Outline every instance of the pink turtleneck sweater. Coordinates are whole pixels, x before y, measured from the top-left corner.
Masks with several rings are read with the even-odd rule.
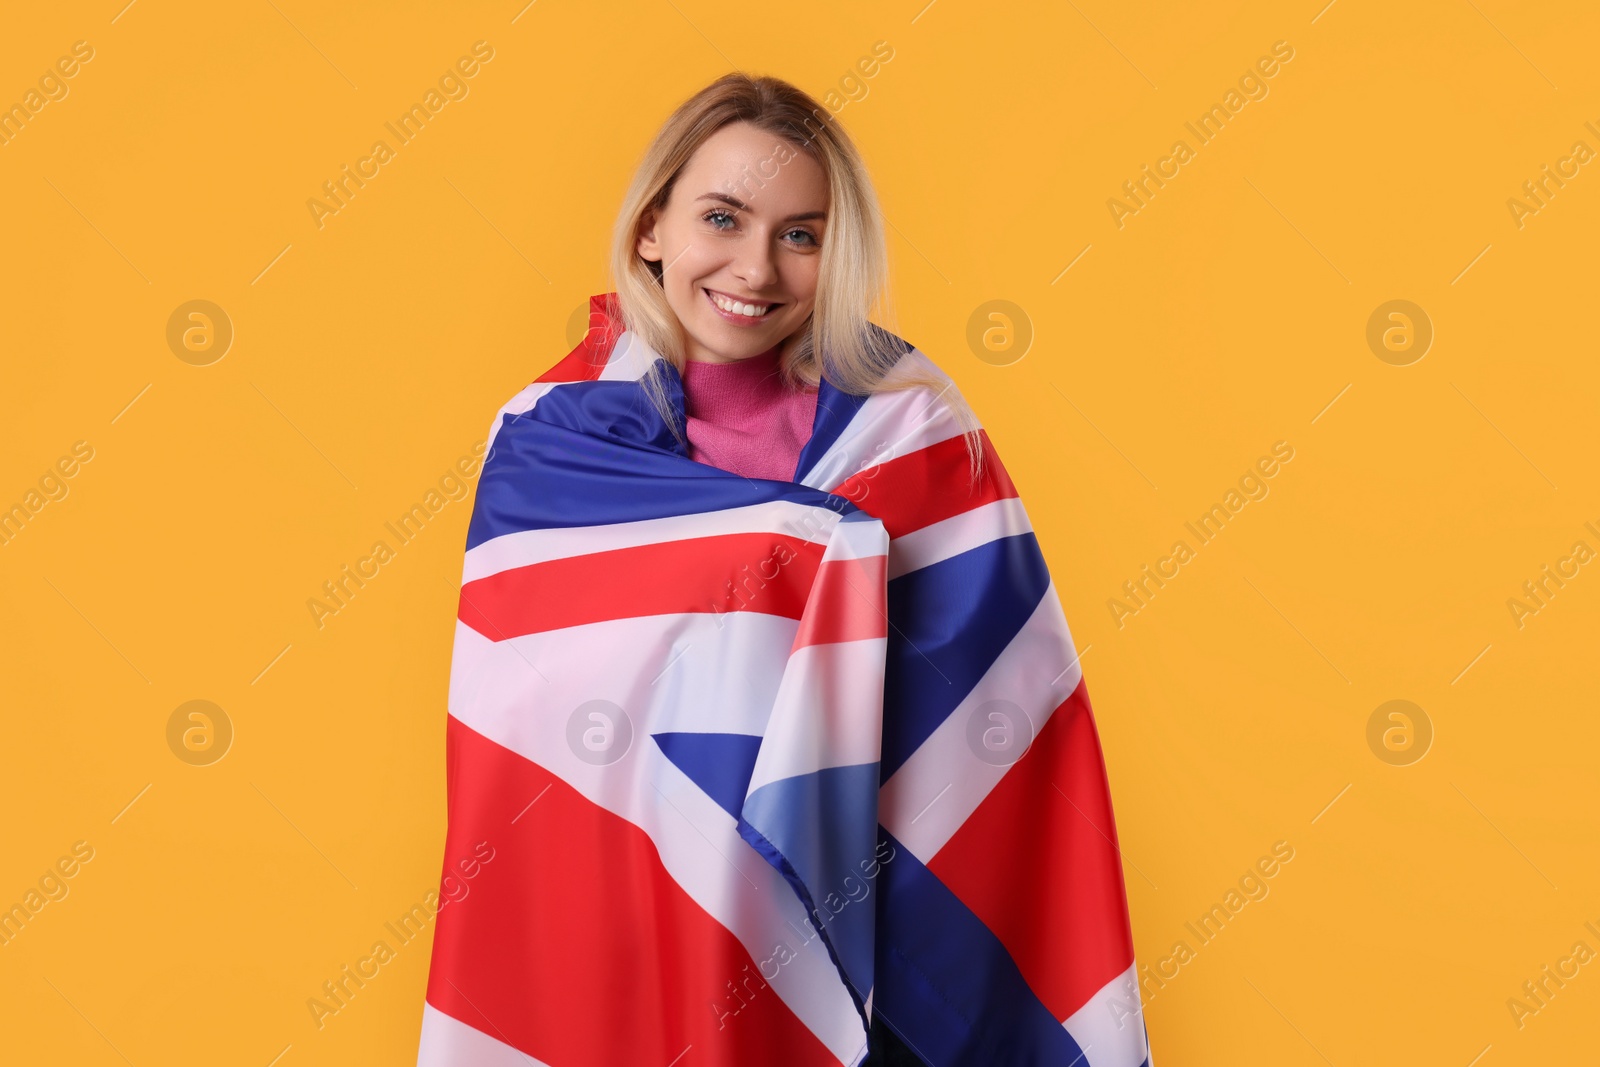
[[[779,348],[775,346],[767,352],[728,364],[687,360],[682,376],[691,459],[748,477],[788,481],[793,479],[801,451],[812,432],[818,395],[816,388],[786,389],[779,374]]]

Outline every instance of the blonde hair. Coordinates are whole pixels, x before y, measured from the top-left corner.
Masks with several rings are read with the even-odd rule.
[[[804,324],[781,345],[780,373],[790,385],[817,386],[822,375],[844,392],[858,395],[917,388],[934,389],[966,437],[972,483],[981,477],[983,452],[978,420],[948,376],[902,359],[888,332],[868,320],[875,307],[893,320],[888,290],[888,260],[881,213],[868,172],[854,144],[829,112],[803,91],[779,78],[733,73],[720,77],[681,104],[661,127],[642,159],[624,199],[614,228],[611,269],[623,324],[683,373],[686,347],[681,324],[668,303],[661,281],[663,265],[642,259],[636,248],[646,212],[659,213],[667,205],[675,182],[697,149],[720,128],[743,121],[780,138],[818,162],[828,181],[829,203],[814,309]],[[687,442],[654,364],[641,382],[676,439]]]

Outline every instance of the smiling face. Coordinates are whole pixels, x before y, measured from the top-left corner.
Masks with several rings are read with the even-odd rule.
[[[643,220],[636,250],[643,259],[662,263],[665,297],[685,331],[688,360],[731,363],[767,351],[801,328],[814,308],[828,204],[828,182],[820,165],[793,145],[748,123],[738,121],[719,130],[700,145],[678,176],[664,210]]]

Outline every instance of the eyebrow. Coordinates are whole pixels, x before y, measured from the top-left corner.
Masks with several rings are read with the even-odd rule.
[[[713,192],[700,196],[696,202],[707,200],[719,201],[740,210],[749,210],[748,205],[731,195]],[[826,211],[814,211],[792,215],[780,221],[787,223],[791,222],[811,220],[826,220]]]

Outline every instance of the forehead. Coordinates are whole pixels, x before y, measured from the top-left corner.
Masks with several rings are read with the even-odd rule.
[[[724,127],[703,142],[686,165],[674,189],[673,196],[691,204],[708,192],[734,196],[748,204],[751,211],[758,215],[783,215],[798,211],[826,210],[828,196],[827,179],[820,165],[790,141],[741,121]]]

